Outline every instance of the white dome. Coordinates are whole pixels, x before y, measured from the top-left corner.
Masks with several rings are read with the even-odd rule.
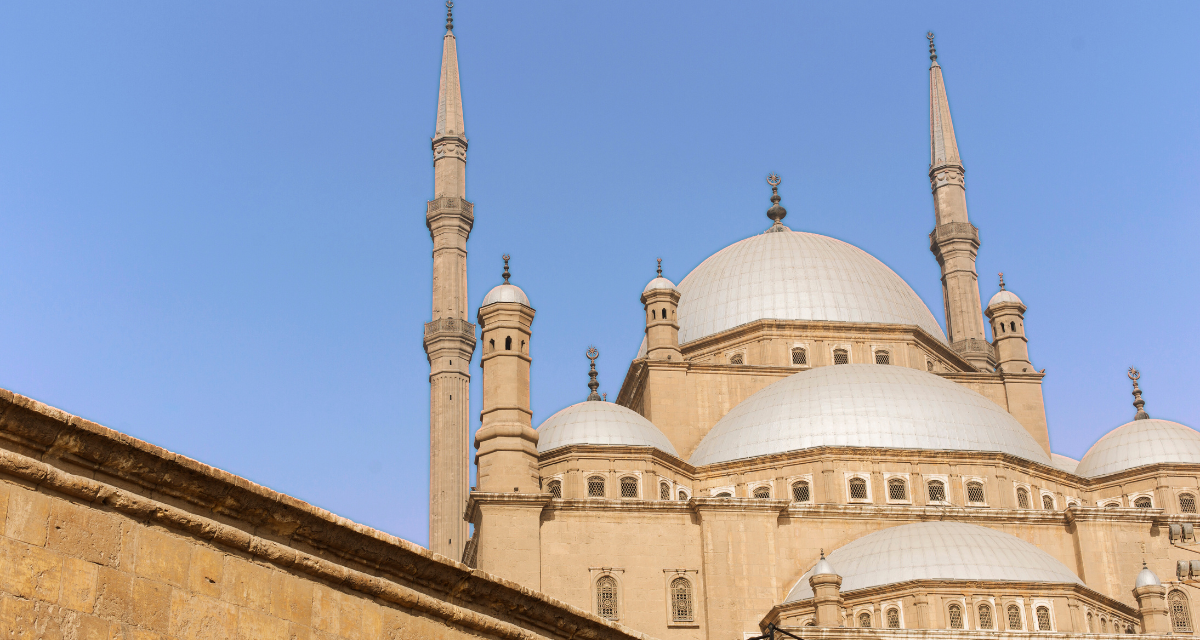
[[[1151,418],[1133,421],[1115,429],[1104,436],[1093,445],[1083,457],[1075,471],[1078,476],[1095,477],[1155,463],[1200,463],[1200,433],[1184,425],[1170,421]]]
[[[1076,469],[1079,465],[1079,461],[1069,457],[1054,453],[1051,453],[1051,465],[1059,469],[1071,473],[1076,473]]]
[[[689,463],[698,466],[823,446],[982,451],[1001,452],[1048,465],[1051,458],[1013,416],[992,401],[970,389],[930,373],[899,366],[864,364],[823,366],[792,375],[770,385],[738,404],[711,429],[691,455]]]
[[[1138,588],[1146,586],[1161,586],[1161,582],[1157,575],[1144,564],[1143,568],[1138,575],[1135,582],[1135,588]]]
[[[738,242],[712,255],[692,271],[679,285],[681,299],[678,308],[679,340],[682,344],[761,319],[807,320],[916,325],[943,343],[945,337],[935,318],[921,299],[902,278],[873,256],[847,243],[821,235],[789,231],[760,234]]]
[[[664,434],[649,421],[634,411],[614,403],[603,401],[585,401],[570,406],[556,413],[542,423],[537,430],[539,436],[538,452],[543,453],[559,447],[576,444],[646,446],[656,448],[678,458],[678,453]]]
[[[675,290],[676,288],[675,284],[668,279],[661,276],[658,276],[647,284],[643,291],[644,294],[653,290],[665,289],[670,290]]]
[[[1010,303],[1023,304],[1020,298],[1010,291],[1005,290],[1001,290],[991,298],[987,306],[988,307],[1002,303]]]
[[[506,283],[494,287],[484,298],[480,306],[482,307],[490,304],[503,302],[510,303],[514,302],[522,304],[528,307],[532,308],[529,300],[524,291],[515,285]]]
[[[840,589],[844,592],[913,580],[943,580],[1072,583],[1083,584],[1071,570],[1056,559],[1032,544],[1012,535],[981,526],[958,522],[924,522],[893,527],[864,536],[834,551],[826,557],[838,570],[843,579]],[[813,592],[808,582],[811,570],[804,574],[786,597],[785,603],[813,598]]]

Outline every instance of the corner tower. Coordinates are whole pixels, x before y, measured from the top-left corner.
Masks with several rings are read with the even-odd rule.
[[[996,365],[992,347],[986,340],[975,262],[980,244],[978,230],[969,222],[965,198],[965,171],[959,155],[942,74],[930,32],[927,36],[930,42],[930,126],[931,158],[929,173],[934,202],[936,227],[930,234],[930,248],[941,266],[947,336],[952,348],[977,368],[991,371]]]
[[[452,2],[447,2],[447,20],[443,46],[436,128],[432,140],[434,172],[434,199],[428,202],[426,221],[433,243],[432,321],[424,325],[424,346],[430,366],[430,480],[429,549],[457,561],[462,559],[468,531],[464,516],[469,490],[469,366],[476,342],[475,325],[467,321],[466,243],[473,224],[473,205],[465,200],[465,170],[467,143],[465,135],[455,38],[453,34]]]

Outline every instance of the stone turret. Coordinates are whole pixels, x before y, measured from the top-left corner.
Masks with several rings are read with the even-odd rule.
[[[1027,308],[1015,294],[1005,289],[1002,272],[1000,278],[1000,291],[991,298],[985,312],[992,324],[993,344],[996,351],[999,369],[1006,373],[1026,373],[1035,370],[1029,359],[1023,315]]]
[[[682,362],[682,355],[679,347],[677,311],[680,293],[672,282],[662,276],[662,260],[658,259],[657,277],[648,283],[641,294],[641,301],[644,305],[646,316],[646,325],[647,357],[653,360],[669,360]]]
[[[842,627],[842,600],[840,594],[840,587],[842,579],[826,559],[822,550],[820,559],[812,571],[808,581],[814,593],[813,601],[815,609],[815,627]]]
[[[1147,567],[1143,560],[1143,568],[1139,573],[1136,579],[1134,593],[1137,600],[1142,627],[1142,633],[1167,635],[1172,632],[1165,596],[1166,591],[1156,574]]]

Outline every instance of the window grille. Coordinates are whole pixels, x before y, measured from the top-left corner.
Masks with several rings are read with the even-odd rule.
[[[1140,508],[1147,509],[1152,508],[1152,502],[1151,498],[1146,496],[1142,496],[1135,500],[1134,505],[1136,508]]]
[[[723,498],[730,498],[732,497],[731,493],[727,492],[720,492],[714,497]]]
[[[1038,630],[1043,631],[1052,631],[1050,613],[1049,608],[1045,606],[1038,606],[1036,609],[1036,613],[1038,624]]]
[[[833,355],[834,363],[835,365],[848,364],[849,362],[849,356],[847,351],[843,349],[835,349]]]
[[[685,491],[681,490],[678,493],[678,500],[687,500],[688,498],[687,494]]]
[[[890,355],[888,351],[875,351],[875,364],[886,365],[890,364]]]
[[[553,498],[562,498],[561,482],[557,480],[551,480],[548,485],[548,490]]]
[[[596,614],[600,617],[612,620],[618,620],[617,585],[616,580],[610,576],[603,576],[596,581]]]
[[[806,350],[803,348],[793,348],[791,351],[792,365],[807,365],[807,359]]]
[[[605,497],[605,482],[604,477],[594,476],[588,478],[588,497]]]
[[[861,612],[858,616],[859,627],[864,628],[871,628],[871,617],[870,613],[866,612]]]
[[[1023,488],[1018,488],[1017,493],[1018,507],[1024,509],[1030,509],[1030,499],[1029,492]]]
[[[895,608],[889,608],[886,612],[886,620],[887,628],[892,629],[900,629],[900,623],[899,610]]]
[[[687,578],[677,577],[671,583],[671,591],[672,621],[677,623],[694,621],[694,611],[691,582]]]
[[[1048,510],[1054,510],[1054,502],[1052,496],[1048,495],[1043,495],[1042,498],[1043,509]]]
[[[1195,495],[1188,493],[1183,493],[1179,495],[1180,511],[1184,513],[1195,513],[1197,512]]]
[[[792,493],[794,501],[799,502],[809,502],[811,497],[810,490],[810,484],[806,481],[799,481],[792,484]]]
[[[967,485],[967,498],[969,503],[984,503],[986,502],[983,484],[979,482],[969,482]]]
[[[866,480],[858,477],[849,479],[849,486],[850,498],[853,500],[866,500],[868,497]]]
[[[978,620],[980,629],[993,629],[994,625],[992,613],[992,608],[987,604],[980,604],[978,607]]]
[[[729,359],[730,364],[736,365],[740,365],[744,364],[743,354],[738,353],[731,356]]]
[[[1173,631],[1191,633],[1192,629],[1189,604],[1185,594],[1177,590],[1172,590],[1168,596],[1168,601],[1172,627]]]
[[[761,486],[754,489],[753,494],[754,498],[762,499],[766,499],[770,498],[770,488],[765,486]]]
[[[904,480],[900,478],[892,478],[888,480],[888,489],[889,499],[894,500],[907,500],[906,484]]]
[[[1105,510],[1106,509],[1118,508],[1121,506],[1119,502],[1110,502],[1104,505]]]
[[[660,485],[660,500],[670,500],[671,491],[669,483],[663,482]]]
[[[963,629],[963,621],[962,608],[957,604],[951,604],[948,608],[948,613],[950,628],[953,629]]]
[[[638,482],[636,478],[630,477],[624,477],[620,479],[621,497],[624,498],[638,498]]]
[[[1018,606],[1014,604],[1007,606],[1008,626],[1010,630],[1022,630],[1022,623],[1020,610]]]
[[[1087,629],[1089,633],[1094,633],[1094,620],[1092,612],[1088,612],[1087,617]]]
[[[931,502],[942,502],[946,501],[945,484],[940,481],[934,480],[927,483],[929,500]]]

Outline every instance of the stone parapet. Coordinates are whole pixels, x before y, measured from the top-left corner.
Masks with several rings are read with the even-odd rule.
[[[952,222],[937,226],[929,235],[931,251],[937,252],[938,245],[946,242],[958,240],[968,240],[978,248],[980,241],[978,229],[972,224],[968,222]]]

